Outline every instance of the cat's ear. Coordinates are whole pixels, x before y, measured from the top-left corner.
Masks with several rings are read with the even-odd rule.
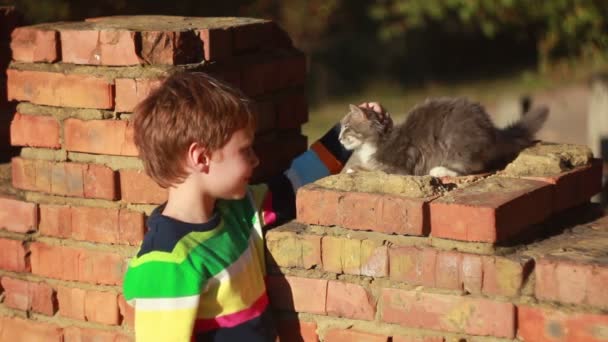
[[[363,114],[363,112],[361,108],[352,104],[349,104],[350,112],[352,113]]]
[[[349,105],[350,110],[350,114],[353,115],[353,118],[357,118],[355,117],[362,118],[360,117],[366,118],[366,116],[363,110],[359,107],[352,104]]]

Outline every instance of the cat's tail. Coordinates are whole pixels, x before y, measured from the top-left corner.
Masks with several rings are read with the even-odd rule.
[[[549,114],[549,109],[545,106],[539,106],[541,107],[536,107],[523,114],[520,120],[498,131],[499,159],[509,162],[516,157],[521,150],[529,146],[534,142],[536,133],[540,130],[547,119]]]

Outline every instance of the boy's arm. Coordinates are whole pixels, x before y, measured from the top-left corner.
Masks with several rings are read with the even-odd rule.
[[[124,277],[124,295],[128,304],[134,306],[135,316],[135,341],[190,341],[198,309],[201,284],[200,277],[183,263],[177,263],[172,254],[160,252],[152,252],[141,257],[132,260]]]
[[[338,123],[317,141],[311,145],[310,149],[297,157],[292,162],[290,168],[280,175],[269,180],[266,185],[252,187],[253,196],[256,201],[256,207],[261,213],[263,226],[280,224],[295,217],[295,194],[298,188],[319,179],[330,175],[339,173],[350,157],[352,152],[345,149],[338,139],[342,126]],[[390,115],[378,102],[363,102],[359,107],[370,109],[376,112],[386,119]]]

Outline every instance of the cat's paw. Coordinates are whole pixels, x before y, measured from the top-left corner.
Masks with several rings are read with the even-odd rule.
[[[432,168],[429,172],[429,175],[433,177],[439,178],[444,177],[456,177],[461,175],[458,172],[454,171],[442,166]]]
[[[349,168],[344,172],[348,174],[353,173],[356,171],[350,168]]]

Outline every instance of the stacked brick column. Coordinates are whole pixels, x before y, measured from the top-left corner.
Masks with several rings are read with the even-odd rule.
[[[608,242],[608,219],[592,221],[597,213],[587,202],[601,187],[601,161],[592,158],[589,149],[581,146],[543,144],[525,151],[503,171],[496,174],[439,180],[428,177],[404,177],[382,174],[346,174],[329,177],[300,189],[297,195],[297,221],[267,232],[268,262],[270,271],[269,292],[283,331],[308,341],[379,341],[386,342],[491,341],[576,342],[606,341],[608,328],[608,266],[605,253]]]
[[[155,205],[165,200],[166,192],[157,186],[144,174],[133,143],[129,118],[135,105],[158,85],[163,76],[176,69],[206,71],[238,87],[255,100],[260,109],[256,148],[264,166],[257,173],[258,180],[276,172],[306,148],[306,138],[299,133],[300,125],[307,120],[305,93],[305,57],[292,46],[288,36],[269,21],[242,18],[191,18],[154,16],[150,17],[111,17],[90,19],[85,22],[48,24],[18,28],[12,34],[11,44],[13,61],[8,68],[8,97],[19,102],[11,127],[11,144],[23,147],[21,155],[12,159],[12,180],[21,197],[0,197],[0,279],[4,299],[0,307],[0,341],[105,341],[130,340],[134,317],[121,296],[121,283],[127,260],[135,253],[145,231],[145,218]]]

